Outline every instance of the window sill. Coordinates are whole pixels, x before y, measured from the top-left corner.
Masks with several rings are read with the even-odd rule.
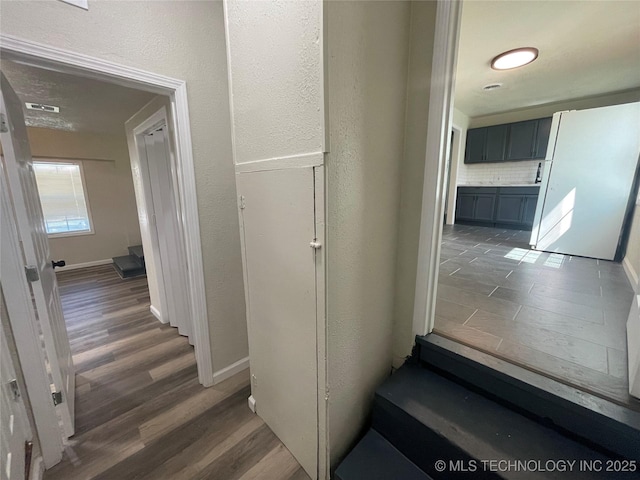
[[[93,235],[96,233],[92,230],[89,231],[86,231],[68,232],[61,233],[47,234],[48,238],[51,239],[64,238],[80,236]]]

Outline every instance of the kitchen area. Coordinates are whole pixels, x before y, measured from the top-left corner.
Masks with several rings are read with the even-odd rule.
[[[594,63],[573,64],[576,80],[569,79],[548,36],[543,38],[526,18],[564,20],[582,18],[593,38],[567,39],[562,48],[568,63],[581,57],[580,49],[605,50],[611,46],[597,40],[609,21],[627,25],[627,41],[621,35],[618,46],[629,51],[628,38],[640,35],[632,21],[636,13],[622,3],[607,11],[608,19],[598,18],[598,4],[560,2],[555,8],[535,2],[466,2],[463,9],[450,157],[446,175],[446,198],[436,305],[435,333],[570,386],[608,402],[640,413],[640,327],[638,277],[640,270],[640,198],[638,194],[640,143],[640,75],[640,63],[610,65],[609,77]],[[527,45],[528,62],[504,69],[496,68],[495,62],[521,45]],[[507,29],[500,19],[524,19]],[[593,90],[593,76],[607,81]]]

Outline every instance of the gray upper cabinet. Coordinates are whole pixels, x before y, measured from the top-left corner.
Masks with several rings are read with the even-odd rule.
[[[539,159],[544,159],[551,126],[551,117],[521,122],[477,128],[468,130],[465,154],[465,163],[494,163],[506,161],[513,161]]]
[[[539,119],[538,123],[536,139],[535,155],[535,159],[542,159],[546,158],[546,153],[549,140],[552,120],[552,116],[547,118]]]
[[[487,129],[483,128],[481,129],[473,129],[468,131],[465,154],[465,163],[482,163],[486,161],[485,150]]]
[[[507,125],[499,125],[497,126],[487,127],[485,162],[499,162],[504,159],[505,151],[505,146],[507,141],[508,127]]]
[[[508,151],[506,160],[510,161],[530,159],[535,158],[536,133],[538,124],[537,120],[521,122],[511,124],[508,145]]]

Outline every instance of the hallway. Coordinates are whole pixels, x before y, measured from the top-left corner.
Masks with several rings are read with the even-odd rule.
[[[149,296],[146,277],[122,280],[109,265],[57,273],[69,337],[76,367],[76,434],[70,438],[62,462],[44,473],[47,480],[100,479],[173,479],[261,479],[296,480],[309,478],[289,452],[259,417],[248,410],[247,401],[250,391],[248,369],[217,385],[206,389],[198,383],[194,351],[186,337],[179,336],[176,329],[158,322],[149,312]]]

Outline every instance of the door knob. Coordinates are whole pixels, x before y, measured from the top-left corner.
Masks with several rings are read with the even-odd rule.
[[[51,261],[52,267],[54,268],[59,267],[63,267],[66,265],[66,261],[64,260],[60,260],[58,261]]]

